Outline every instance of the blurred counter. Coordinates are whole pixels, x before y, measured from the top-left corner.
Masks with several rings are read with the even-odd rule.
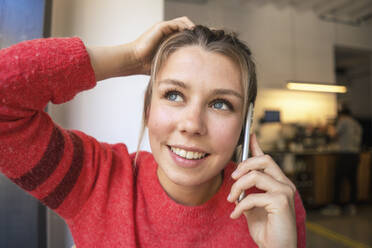
[[[327,204],[332,203],[333,199],[334,183],[334,169],[337,164],[338,151],[330,150],[314,150],[292,151],[280,151],[270,150],[272,151],[265,151],[272,156],[285,173],[295,184],[300,193],[305,205],[308,207],[315,207]],[[358,184],[358,201],[369,201],[372,199],[370,190],[371,186],[371,164],[372,150],[360,152],[360,162],[358,166],[357,180]],[[347,201],[349,188],[346,183],[343,188],[344,194],[344,200]]]

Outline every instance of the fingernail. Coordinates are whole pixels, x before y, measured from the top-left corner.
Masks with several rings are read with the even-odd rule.
[[[227,198],[227,200],[231,202],[231,197],[232,199],[231,193],[230,193]]]
[[[234,219],[235,218],[234,213],[233,211],[230,215],[230,218]]]
[[[232,174],[231,176],[234,178],[238,176],[239,175],[239,171],[237,170],[235,170]]]

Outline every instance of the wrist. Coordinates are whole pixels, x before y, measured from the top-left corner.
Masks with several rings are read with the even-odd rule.
[[[113,72],[113,77],[118,76],[126,76],[130,75],[143,74],[143,63],[139,57],[136,52],[135,45],[134,43],[126,43],[128,44],[119,45],[114,47],[113,50],[117,58],[116,61],[117,61],[115,70]]]
[[[130,43],[126,44],[114,46],[96,47],[87,47],[87,49],[96,78],[96,81],[98,81],[113,77],[132,75],[141,73],[141,62],[137,59],[133,45],[134,44]]]

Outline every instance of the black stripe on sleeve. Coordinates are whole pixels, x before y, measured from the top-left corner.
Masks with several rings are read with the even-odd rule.
[[[74,148],[73,157],[70,167],[67,173],[59,185],[55,189],[55,190],[48,195],[48,196],[41,200],[41,201],[52,209],[57,209],[67,196],[72,190],[77,181],[82,169],[83,165],[83,158],[84,150],[82,141],[75,133],[69,132],[73,143]]]
[[[46,150],[37,165],[33,167],[30,171],[18,178],[12,179],[12,181],[27,191],[31,191],[35,189],[44,182],[45,182],[50,175],[54,172],[62,158],[64,151],[65,141],[62,132],[56,127],[54,127],[49,143]]]

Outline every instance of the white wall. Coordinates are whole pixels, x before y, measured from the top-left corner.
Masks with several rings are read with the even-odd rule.
[[[79,94],[70,102],[59,105],[49,105],[49,112],[53,119],[64,128],[81,130],[101,141],[113,143],[124,141],[132,152],[136,149],[142,114],[143,93],[148,80],[148,76],[132,76],[125,78],[118,78],[102,81],[93,89]],[[66,37],[77,36],[82,38],[86,45],[110,45],[119,44],[134,40],[144,31],[155,23],[163,20],[163,0],[138,0],[134,1],[126,0],[53,0],[52,23],[52,37]],[[62,220],[51,212],[48,217],[48,247],[58,248],[63,247],[71,247],[72,240],[68,240],[69,233]],[[144,149],[149,149],[146,141]]]
[[[186,15],[196,22],[201,24],[226,28],[238,32],[241,39],[245,40],[252,51],[258,67],[259,93],[255,113],[256,117],[262,116],[264,109],[275,107],[280,110],[284,121],[293,121],[308,122],[310,117],[313,122],[324,122],[329,118],[335,117],[337,109],[336,95],[332,94],[318,93],[294,93],[285,89],[286,80],[335,83],[334,62],[334,46],[339,45],[372,50],[372,25],[365,27],[354,27],[322,21],[310,11],[296,11],[290,7],[280,9],[270,4],[256,4],[248,1],[236,0],[227,1],[221,0],[210,0],[205,4],[196,4],[177,1],[165,1],[165,18],[170,19],[177,16]],[[317,103],[315,99],[322,99]],[[313,104],[310,99],[314,99]]]

